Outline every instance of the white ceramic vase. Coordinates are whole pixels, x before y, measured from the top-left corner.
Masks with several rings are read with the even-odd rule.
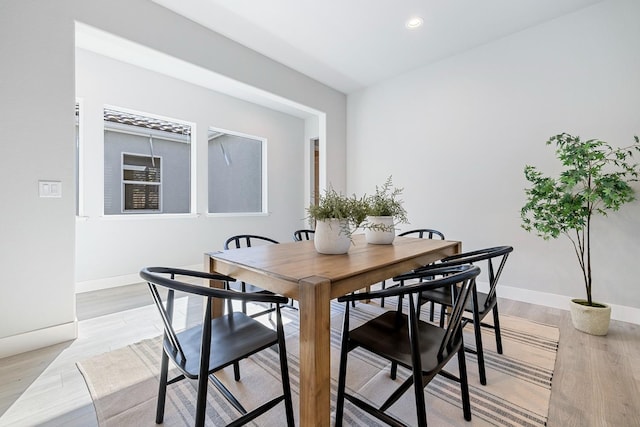
[[[369,227],[365,227],[365,236],[367,243],[374,244],[391,244],[395,238],[394,218],[391,216],[368,216],[366,220],[367,225],[377,224],[381,225],[382,229],[372,229]]]
[[[347,220],[329,219],[325,220],[317,220],[314,237],[314,244],[317,252],[323,254],[343,254],[347,253],[351,244],[351,239],[347,232],[349,229],[349,224]]]
[[[604,307],[597,307],[580,304],[578,301],[585,301],[578,299],[572,299],[570,303],[570,310],[573,326],[578,330],[593,335],[606,335],[609,327],[611,315],[611,307],[606,304],[600,304]]]

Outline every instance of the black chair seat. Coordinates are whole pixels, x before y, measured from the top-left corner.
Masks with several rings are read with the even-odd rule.
[[[390,361],[394,361],[406,368],[411,369],[412,363],[411,345],[407,338],[409,333],[408,328],[408,318],[406,314],[402,314],[399,320],[395,311],[389,311],[357,328],[349,332],[353,344],[374,352],[378,355]],[[439,347],[445,336],[446,331],[442,328],[425,322],[418,323],[420,352],[423,372],[428,373],[441,367],[442,363],[437,363]],[[442,355],[442,360],[449,360],[451,353],[455,353],[458,348],[445,349]]]
[[[441,288],[441,289],[430,290],[422,293],[421,298],[427,300],[443,305],[447,306],[451,304],[451,294],[450,289]],[[493,306],[488,294],[480,292],[476,292],[478,303],[479,313],[481,318],[485,317],[487,313],[492,310]],[[470,298],[465,307],[465,311],[469,312],[473,312],[474,308],[473,302]]]
[[[211,334],[212,338],[210,348],[209,372],[214,372],[233,364],[235,361],[243,359],[256,352],[267,348],[278,343],[277,332],[267,327],[241,312],[235,312],[211,320]],[[200,356],[202,337],[202,324],[175,334],[185,354],[195,355],[184,362],[178,354],[176,362],[187,378],[197,379],[200,368]],[[172,346],[168,339],[165,339],[165,351],[172,351]]]

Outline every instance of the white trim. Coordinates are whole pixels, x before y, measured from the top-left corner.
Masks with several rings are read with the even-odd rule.
[[[84,155],[84,139],[83,135],[84,127],[84,98],[76,98],[76,103],[78,106],[78,115],[76,124],[78,133],[77,132],[76,149],[76,186],[75,190],[76,200],[76,216],[81,217],[85,215],[84,198],[84,182],[85,178],[84,173],[84,163],[83,159]]]
[[[198,218],[201,214],[193,213],[145,213],[141,212],[139,213],[117,214],[109,214],[96,217],[99,220],[121,220],[142,219],[146,220],[153,219],[158,219],[162,220],[175,218],[179,219],[190,218]]]
[[[6,357],[49,346],[67,341],[77,339],[77,319],[72,322],[63,324],[2,338],[0,338],[0,359]]]
[[[271,215],[271,213],[269,212],[229,212],[227,213],[208,213],[207,212],[206,217],[245,217],[250,216],[259,217],[263,217]]]
[[[566,310],[569,311],[569,302],[573,297],[543,292],[536,291],[508,286],[498,285],[498,295],[499,297],[538,305]],[[611,316],[612,320],[616,320],[640,325],[640,308],[619,305],[606,303],[612,307]],[[481,291],[483,287],[486,289],[487,284],[478,283],[478,287]]]
[[[507,286],[499,285],[498,292],[499,298],[509,299],[522,302],[560,309],[569,311],[569,302],[572,297]],[[126,275],[108,278],[85,281],[76,283],[76,293],[80,293],[103,289],[118,287],[142,282],[138,274]],[[640,308],[612,304],[608,304],[612,306],[612,319],[616,320],[640,325]],[[203,271],[203,265],[198,264],[194,265],[186,266],[180,268],[199,271]],[[477,282],[478,288],[481,292],[486,292],[488,288],[488,284],[483,282]],[[0,339],[0,348],[3,343]]]
[[[84,282],[76,282],[76,294],[81,293],[124,286],[143,282],[138,273],[131,274],[106,278],[83,281]],[[180,268],[199,271],[203,271],[203,264],[195,264],[197,265],[192,265],[180,267]]]
[[[185,61],[83,23],[75,21],[75,46],[105,56],[197,85],[297,117],[304,119],[322,114],[319,110],[299,103],[284,97],[250,85]]]

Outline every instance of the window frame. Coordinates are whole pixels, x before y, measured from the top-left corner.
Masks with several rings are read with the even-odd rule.
[[[104,194],[101,198],[101,209],[102,213],[101,217],[105,219],[113,219],[158,218],[172,218],[197,217],[197,177],[196,172],[197,158],[197,125],[195,121],[184,120],[139,110],[118,106],[111,104],[103,104],[101,109],[102,119],[102,136],[108,131],[116,132],[129,133],[141,136],[145,136],[144,127],[139,127],[140,132],[128,132],[119,127],[119,123],[116,123],[112,126],[105,126],[104,114],[106,110],[113,110],[119,112],[187,126],[191,127],[188,142],[182,142],[190,145],[189,152],[189,212],[170,212],[154,211],[124,210],[124,189],[122,173],[123,160],[122,153],[138,156],[144,156],[143,154],[130,152],[121,152],[120,167],[121,197],[119,213],[105,213]],[[104,156],[105,148],[103,139],[103,147],[101,151],[103,156],[101,164],[104,166]],[[163,207],[164,194],[160,194],[161,206]],[[159,135],[153,138],[166,139]],[[104,188],[104,171],[102,177],[103,183],[102,188]],[[155,155],[153,156],[162,158],[162,156]],[[174,142],[180,142],[177,138]]]
[[[84,101],[82,98],[76,98],[75,103],[75,114],[74,112],[75,127],[75,211],[76,218],[85,217],[85,210],[84,189],[85,183],[83,154],[84,156],[84,139],[83,135],[84,129],[84,120],[85,116]]]

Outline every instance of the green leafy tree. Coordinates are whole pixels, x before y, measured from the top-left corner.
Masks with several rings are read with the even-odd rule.
[[[613,149],[607,142],[595,139],[583,141],[578,137],[563,133],[552,137],[547,141],[547,145],[555,144],[557,157],[564,167],[558,178],[546,177],[533,166],[526,165],[524,171],[525,178],[531,183],[531,188],[525,189],[527,200],[521,210],[522,226],[526,231],[535,231],[537,235],[545,239],[556,238],[562,234],[571,240],[582,271],[587,298],[586,305],[593,306],[592,293],[591,242],[591,225],[592,217],[597,214],[606,216],[608,211],[617,211],[622,205],[635,199],[634,189],[628,183],[638,180],[638,164],[632,163],[634,152],[640,152],[640,140],[635,136],[635,143],[627,147]]]

